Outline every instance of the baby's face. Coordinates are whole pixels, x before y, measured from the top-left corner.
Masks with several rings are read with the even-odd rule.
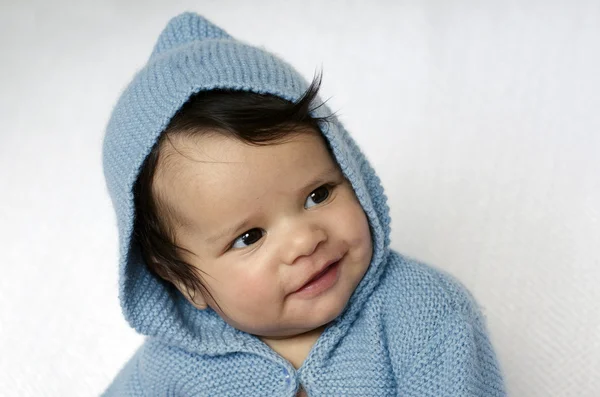
[[[201,271],[205,285],[213,295],[196,293],[195,304],[201,308],[205,302],[233,327],[258,336],[291,336],[312,330],[328,323],[340,314],[369,266],[372,254],[372,242],[367,219],[351,187],[331,157],[321,136],[317,132],[307,131],[284,143],[255,147],[219,134],[203,134],[199,137],[176,136],[171,139],[177,150],[167,143],[161,150],[161,158],[156,173],[155,192],[170,208],[179,222],[175,232],[178,245],[190,251],[183,259]]]

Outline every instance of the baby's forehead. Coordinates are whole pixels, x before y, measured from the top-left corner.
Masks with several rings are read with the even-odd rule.
[[[174,136],[165,135],[165,138],[159,143],[158,154],[158,159],[155,172],[155,181],[158,180],[165,182],[172,180],[171,176],[176,175],[180,175],[185,170],[186,164],[182,161],[182,158],[193,158],[194,153],[198,148],[190,147],[191,139],[176,135]]]
[[[294,133],[290,133],[288,137],[276,141],[257,144],[245,142],[229,133],[215,129],[201,129],[196,132],[171,134],[164,134],[159,145],[159,157],[156,174],[165,174],[171,176],[182,174],[193,163],[200,163],[211,164],[226,163],[233,164],[241,157],[229,156],[226,147],[234,143],[237,148],[241,145],[245,146],[244,154],[251,152],[264,153],[266,148],[279,146],[293,141],[310,139],[314,144],[310,145],[298,145],[293,148],[296,153],[308,156],[315,155],[325,147],[331,160],[337,164],[326,138],[318,131],[310,129],[304,129]],[[243,156],[240,160],[245,160],[248,156]]]
[[[153,189],[158,199],[171,208],[171,212],[179,215],[183,224],[199,208],[210,211],[256,205],[257,200],[267,202],[275,196],[290,196],[308,194],[305,190],[312,184],[331,178],[341,172],[320,135],[314,134],[301,134],[281,143],[261,145],[250,145],[231,138],[220,136],[205,136],[200,138],[171,140],[163,146]]]

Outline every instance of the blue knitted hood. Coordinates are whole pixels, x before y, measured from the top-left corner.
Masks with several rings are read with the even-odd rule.
[[[108,124],[103,145],[103,167],[108,188],[117,217],[119,236],[119,295],[123,313],[129,324],[141,334],[160,338],[166,342],[207,354],[216,354],[249,346],[253,337],[230,327],[211,309],[197,310],[167,283],[149,272],[142,258],[140,248],[132,238],[135,213],[133,197],[133,187],[144,160],[175,113],[196,92],[214,89],[242,90],[275,95],[290,101],[296,101],[308,87],[307,83],[293,68],[273,54],[234,39],[221,29],[200,16],[192,13],[184,13],[172,19],[161,34],[147,63],[135,76],[119,98]],[[323,134],[329,142],[342,171],[351,183],[370,223],[374,250],[370,268],[352,296],[347,307],[330,328],[337,328],[335,335],[342,335],[355,317],[380,278],[388,252],[389,232],[389,217],[387,204],[379,179],[355,143],[338,120],[323,126]],[[330,115],[330,109],[321,105],[313,114],[318,117]]]

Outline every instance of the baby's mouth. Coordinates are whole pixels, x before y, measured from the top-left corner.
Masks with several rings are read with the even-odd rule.
[[[326,267],[326,268],[312,278],[303,286],[299,289],[303,289],[304,288],[313,282],[318,280],[319,279],[329,271],[332,267],[337,265],[339,263],[339,259],[338,261],[334,262]]]
[[[318,273],[314,275],[298,289],[293,293],[306,298],[312,298],[324,292],[337,283],[341,258],[338,259],[326,264],[325,268]]]

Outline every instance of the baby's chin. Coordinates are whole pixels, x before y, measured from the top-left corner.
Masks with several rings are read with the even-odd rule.
[[[318,319],[313,318],[304,320],[300,319],[297,319],[290,323],[264,324],[254,324],[251,326],[245,326],[238,324],[234,324],[230,323],[233,327],[261,338],[278,339],[285,339],[320,330],[321,331],[325,329],[331,322],[337,318],[343,309],[343,306],[341,309],[324,316],[322,318]]]
[[[314,331],[318,329],[323,329],[332,321],[327,321],[323,323],[313,323],[301,325],[279,325],[275,326],[267,324],[262,324],[244,325],[229,321],[226,320],[227,323],[238,330],[248,333],[260,338],[279,339],[284,339],[293,337]]]
[[[218,313],[224,321],[234,328],[261,338],[280,339],[288,338],[307,333],[319,329],[323,329],[340,314],[337,309],[335,312],[327,313],[319,318],[295,318],[286,320],[282,318],[274,318],[269,321],[248,321],[248,319],[234,318],[225,315],[221,312]]]
[[[329,323],[313,328],[300,328],[285,330],[286,331],[281,330],[272,332],[268,332],[266,335],[260,334],[252,334],[255,336],[264,341],[268,340],[272,340],[274,341],[278,340],[283,341],[305,336],[308,337],[314,334],[315,339],[322,333]]]
[[[295,336],[314,331],[319,329],[323,330],[336,319],[340,316],[347,306],[349,300],[349,296],[348,299],[337,300],[336,302],[329,302],[329,305],[320,306],[320,310],[311,313],[305,318],[295,319],[291,322],[287,324],[282,324],[277,328],[271,330],[263,336],[280,337],[282,338]]]

